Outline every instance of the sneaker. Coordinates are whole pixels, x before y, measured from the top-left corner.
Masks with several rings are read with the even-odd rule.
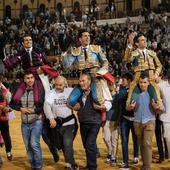
[[[111,166],[116,166],[116,162],[117,162],[115,158],[113,160],[113,157],[110,161]]]
[[[155,162],[158,164],[159,164],[163,162],[164,160],[164,158],[158,158],[160,159]]]
[[[111,155],[108,154],[106,158],[105,157],[106,163],[110,163],[111,159]]]
[[[76,164],[72,165],[68,164],[67,165],[65,168],[65,170],[79,170],[79,166]]]
[[[57,152],[52,154],[53,156],[53,158],[54,162],[58,162],[59,160],[59,156]]]
[[[72,170],[79,170],[79,166],[76,164],[75,164],[71,166]]]
[[[13,154],[12,156],[11,152],[7,152],[7,158],[10,162],[13,158]]]
[[[123,163],[121,168],[119,169],[122,170],[129,170],[129,166],[128,165]]]
[[[139,163],[139,158],[137,157],[135,157],[133,161],[133,164],[136,165]]]

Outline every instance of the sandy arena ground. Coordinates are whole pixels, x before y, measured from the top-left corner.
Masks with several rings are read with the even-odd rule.
[[[20,124],[21,126],[20,117],[20,113],[16,111],[16,118],[10,122],[10,128],[13,148],[12,151],[14,158],[11,162],[7,161],[4,147],[0,148],[0,152],[3,157],[4,164],[3,165],[0,169],[5,170],[29,170],[30,166],[27,160],[27,157],[24,145],[22,140],[21,131]],[[103,141],[102,136],[102,130],[101,130],[98,136],[98,146],[100,149],[100,153],[101,155],[99,159],[98,157],[98,170],[115,170],[119,169],[122,160],[121,157],[121,145],[120,140],[119,138],[118,158],[118,162],[117,166],[113,167],[112,167],[108,164],[106,164],[104,159],[107,153],[106,152],[106,148]],[[60,161],[58,163],[54,163],[53,159],[47,147],[41,139],[42,148],[43,152],[43,159],[44,163],[43,170],[64,170],[64,160],[62,152],[59,152],[60,157]],[[85,166],[85,162],[86,162],[84,150],[82,146],[81,138],[78,131],[78,134],[74,142],[75,157],[76,161],[80,167],[80,169]],[[152,169],[155,170],[170,170],[170,160],[167,160],[161,164],[152,163]],[[129,147],[130,157],[130,168],[131,170],[135,170],[140,169],[141,163],[137,166],[136,167],[131,164],[133,158],[132,156],[132,152],[133,154],[131,139],[130,141]],[[155,163],[158,158],[157,148],[156,146],[155,139],[154,137],[153,148],[153,163],[154,161]]]

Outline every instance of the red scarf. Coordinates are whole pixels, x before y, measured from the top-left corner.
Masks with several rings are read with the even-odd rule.
[[[43,90],[43,86],[40,80],[39,79],[35,79],[35,81],[33,87],[33,92],[35,105],[39,103],[41,100]],[[21,102],[21,98],[25,92],[26,88],[26,85],[23,81],[21,84],[14,95],[13,98],[16,104],[19,104]]]

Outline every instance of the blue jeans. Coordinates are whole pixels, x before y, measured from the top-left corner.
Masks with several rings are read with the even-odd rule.
[[[121,137],[122,148],[123,156],[123,161],[127,166],[128,164],[128,158],[129,160],[128,153],[128,147],[129,135],[131,129],[133,144],[134,157],[138,157],[139,153],[139,148],[137,140],[137,136],[136,136],[133,124],[133,121],[130,121],[124,118],[122,118],[120,123]]]
[[[22,123],[21,127],[23,140],[26,148],[29,160],[32,168],[41,168],[42,166],[42,152],[40,144],[40,138],[42,130],[42,120],[38,120],[33,123],[29,124],[26,124]]]
[[[80,124],[80,131],[83,144],[83,145],[85,149],[87,161],[87,166],[89,170],[95,170],[97,169],[96,156],[96,141],[99,130],[101,126],[100,125],[100,124],[81,123]]]

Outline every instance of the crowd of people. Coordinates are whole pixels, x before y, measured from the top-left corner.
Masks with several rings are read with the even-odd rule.
[[[3,33],[6,38],[2,43],[5,42],[7,49],[7,54],[14,55],[23,48],[20,40],[22,36],[26,33],[30,34],[34,41],[34,46],[44,50],[47,55],[51,55],[60,56],[62,52],[66,50],[70,46],[75,47],[79,45],[77,36],[79,27],[75,20],[74,22],[68,23],[67,20],[62,24],[57,16],[52,14],[47,10],[42,15],[42,12],[32,17],[28,16],[14,21],[8,18],[1,22],[0,27],[1,33],[1,37]],[[85,21],[84,26],[86,26],[91,35],[91,39],[92,43],[101,45],[104,50],[106,51],[106,55],[113,68],[115,75],[121,75],[122,66],[122,58],[124,51],[128,33],[128,29],[132,29],[136,32],[143,32],[147,36],[148,48],[156,48],[159,57],[166,71],[169,65],[168,57],[169,41],[169,27],[167,23],[167,17],[166,13],[157,15],[152,11],[147,16],[146,22],[149,22],[150,26],[142,26],[146,23],[141,23],[134,23],[132,27],[129,20],[126,24],[117,24],[111,25],[107,24],[102,26],[97,26],[96,19],[89,18]],[[74,77],[79,75],[76,70],[72,71],[73,72],[67,71],[64,72],[67,76]],[[63,71],[62,65],[60,59],[60,63],[55,64],[55,67],[57,67]],[[63,41],[63,45],[59,44]]]
[[[134,153],[133,164],[137,166],[139,162],[139,147],[141,156],[142,166],[142,170],[150,170],[152,161],[152,140],[154,133],[156,134],[159,156],[158,163],[161,163],[170,156],[170,135],[168,130],[170,125],[169,106],[169,96],[168,94],[170,82],[169,60],[170,54],[170,28],[168,22],[163,15],[159,19],[151,12],[149,18],[149,24],[128,22],[123,24],[97,26],[96,20],[91,21],[84,24],[85,29],[79,28],[76,22],[61,24],[56,17],[48,15],[40,15],[35,17],[25,18],[20,21],[14,21],[7,19],[1,23],[1,33],[0,37],[1,45],[0,51],[1,57],[1,70],[0,85],[0,130],[3,137],[7,155],[9,161],[13,160],[12,148],[9,125],[9,116],[11,113],[11,108],[21,112],[22,134],[23,139],[32,170],[40,170],[43,166],[43,157],[40,142],[41,134],[45,143],[47,144],[55,162],[59,161],[58,150],[62,149],[64,155],[66,166],[65,170],[78,170],[79,168],[74,157],[73,141],[77,133],[77,120],[73,113],[73,110],[78,112],[78,118],[80,125],[80,133],[86,154],[86,169],[93,170],[97,170],[97,145],[96,140],[100,128],[103,127],[104,139],[107,149],[106,158],[106,162],[113,166],[117,165],[119,127],[122,144],[122,166],[120,169],[125,170],[129,169],[129,164],[128,143],[130,129],[132,134]],[[12,87],[7,79],[7,71],[13,69],[20,81],[18,82],[13,82]],[[79,85],[74,88],[69,88],[66,79],[71,77],[79,79]],[[60,55],[60,62],[56,64],[47,60],[46,55]],[[0,165],[4,164],[0,156]],[[162,141],[163,135],[165,139],[164,146]],[[19,71],[22,70],[23,77]],[[166,75],[168,80],[164,80]]]

